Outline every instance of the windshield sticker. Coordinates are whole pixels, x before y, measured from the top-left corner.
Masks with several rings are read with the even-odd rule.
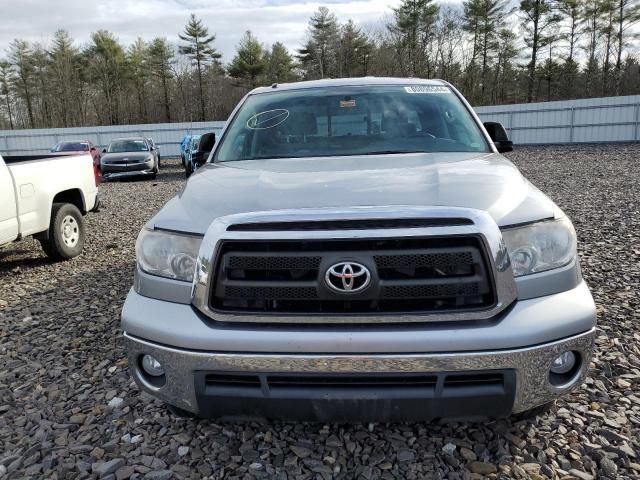
[[[273,128],[281,124],[287,120],[290,114],[289,110],[283,109],[276,109],[258,113],[249,118],[246,125],[248,129],[257,130],[268,129]]]
[[[355,99],[352,99],[348,100],[341,100],[340,103],[340,108],[355,108],[356,106],[356,101]]]
[[[405,91],[412,94],[447,94],[452,92],[448,87],[444,86],[432,85],[418,85],[416,86],[410,86],[404,87]]]

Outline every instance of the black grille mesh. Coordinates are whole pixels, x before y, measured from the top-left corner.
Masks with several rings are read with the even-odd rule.
[[[261,269],[279,270],[296,269],[318,269],[322,258],[319,256],[239,256],[230,256],[228,260],[228,267],[234,269],[250,269],[254,270]]]
[[[376,313],[428,313],[490,308],[496,303],[492,280],[481,241],[475,236],[382,239],[271,241],[224,241],[216,262],[216,276],[211,293],[211,308],[215,311],[254,314],[293,314],[312,315],[316,314],[341,315]],[[356,295],[332,291],[325,283],[325,273],[329,267],[343,261],[357,261],[368,266],[372,274],[371,286]]]
[[[465,296],[479,295],[479,290],[478,283],[473,283],[454,285],[455,284],[436,285],[412,285],[390,286],[382,288],[382,298],[397,298],[401,299],[412,298],[433,298]]]
[[[473,264],[473,255],[469,252],[458,252],[456,253],[434,253],[424,254],[402,255],[378,255],[373,257],[378,268],[393,267],[400,267],[441,266],[451,266],[463,264]]]
[[[316,288],[304,287],[225,287],[225,296],[230,299],[262,298],[271,300],[278,299],[284,300],[289,299],[293,300],[300,299],[312,299],[317,298],[317,292]]]

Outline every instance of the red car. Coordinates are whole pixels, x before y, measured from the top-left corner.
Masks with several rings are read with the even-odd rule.
[[[63,153],[67,155],[74,154],[83,154],[89,152],[93,159],[94,164],[97,169],[100,169],[100,163],[101,155],[99,149],[89,141],[64,141],[56,144],[50,151],[54,153]]]

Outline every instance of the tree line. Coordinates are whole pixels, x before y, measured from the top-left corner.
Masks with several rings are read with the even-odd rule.
[[[310,18],[303,44],[291,52],[280,41],[266,46],[248,30],[240,40],[233,58],[226,63],[215,46],[216,35],[192,13],[182,32],[171,40],[159,36],[147,42],[141,39],[124,46],[111,31],[99,30],[92,34],[89,42],[80,48],[64,29],[57,31],[49,43],[31,43],[21,39],[13,40],[0,60],[0,129],[37,128],[214,120],[225,120],[239,99],[255,86],[300,80],[377,75],[444,79],[456,85],[474,105],[544,101],[640,93],[640,68],[637,45],[640,16],[640,0],[522,0],[517,7],[509,9],[509,0],[465,0],[461,6],[440,5],[433,0],[405,0],[374,25],[360,26],[349,20],[342,24],[327,7],[320,7]]]

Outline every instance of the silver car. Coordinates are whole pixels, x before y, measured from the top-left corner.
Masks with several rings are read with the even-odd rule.
[[[387,421],[489,417],[537,411],[583,383],[592,354],[596,321],[594,301],[580,273],[574,228],[570,220],[555,203],[527,181],[501,153],[513,149],[503,127],[496,122],[483,125],[458,90],[442,80],[354,78],[287,84],[253,90],[237,107],[209,157],[180,192],[151,219],[138,236],[136,276],[121,315],[131,374],[143,390],[168,403],[176,414],[209,417],[257,417],[329,421]]]
[[[108,180],[117,178],[138,176],[155,178],[159,170],[159,163],[158,152],[154,145],[146,138],[140,137],[132,137],[130,138],[124,138],[114,139],[103,152],[101,159],[101,171],[104,179]]]

